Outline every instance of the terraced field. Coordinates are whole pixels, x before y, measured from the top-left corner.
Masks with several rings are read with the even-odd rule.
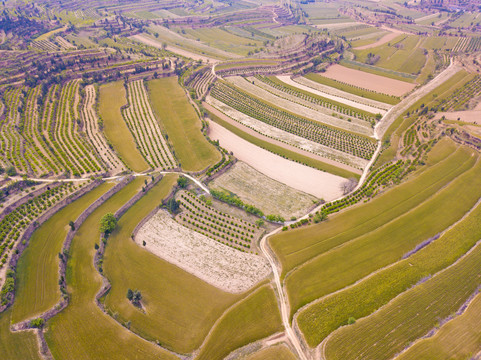
[[[309,140],[363,159],[369,159],[375,151],[375,142],[366,137],[351,133],[307,119],[278,108],[255,97],[239,90],[231,85],[224,83],[217,82],[211,92],[213,97],[234,109],[274,127]]]
[[[168,140],[172,142],[175,154],[180,166],[187,171],[200,171],[220,160],[221,156],[211,144],[207,142],[201,131],[202,125],[194,109],[188,100],[184,91],[178,84],[176,78],[169,78],[149,81],[147,85],[154,112],[158,117],[163,128],[168,136]]]
[[[118,81],[100,87],[99,106],[99,114],[103,122],[105,136],[128,167],[137,172],[143,171],[147,169],[148,165],[136,147],[134,138],[129,130],[128,125],[122,120],[121,107],[127,105],[126,92],[122,82]]]
[[[157,120],[154,115],[142,80],[128,83],[128,100],[129,106],[123,110],[123,115],[136,142],[138,147],[147,163],[154,169],[165,169],[174,168],[176,163],[165,137],[162,133]]]

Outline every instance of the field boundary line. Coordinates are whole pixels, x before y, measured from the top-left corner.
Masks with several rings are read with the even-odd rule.
[[[371,278],[379,273],[392,267],[406,260],[409,260],[409,258],[422,249],[420,249],[406,258],[403,258],[384,267],[380,268],[359,280],[341,289],[335,291],[331,293],[325,295],[304,305],[296,311],[293,317],[293,322],[295,321],[297,325],[297,318],[300,313],[301,312],[309,307],[318,303],[331,296],[350,289]],[[442,237],[449,231],[467,218],[481,203],[481,196],[476,203],[476,204],[465,213],[462,218],[461,218],[438,234],[439,238],[433,241],[438,241]],[[417,285],[414,285],[402,292],[395,296],[397,297]],[[462,257],[468,253],[472,249],[469,249],[466,253],[460,256],[456,261],[456,262]],[[438,273],[444,271],[446,268],[440,270],[430,277],[434,277]],[[480,239],[473,247],[477,246],[481,241]],[[367,317],[374,313],[372,313],[363,317]],[[454,265],[454,262],[449,266]],[[426,247],[430,246],[428,244]]]

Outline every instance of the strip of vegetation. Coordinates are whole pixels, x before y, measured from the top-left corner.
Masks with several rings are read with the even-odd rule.
[[[370,99],[388,104],[395,105],[399,103],[400,99],[399,97],[386,94],[379,93],[374,91],[359,87],[339,81],[325,77],[319,74],[313,73],[309,73],[304,76],[308,79],[324,85],[332,87],[349,93]]]
[[[337,167],[312,158],[287,149],[263,140],[249,134],[243,131],[237,127],[225,121],[214,114],[206,110],[209,118],[243,139],[261,148],[269,151],[286,159],[288,159],[307,166],[339,176],[346,178],[354,178],[359,179],[361,175]]]
[[[295,116],[287,112],[273,107],[248,95],[225,83],[216,82],[211,91],[213,97],[237,110],[242,112],[267,124],[276,127],[280,129],[334,149],[365,159],[370,159],[374,153],[376,146],[376,142],[369,138],[324,125],[317,122]]]

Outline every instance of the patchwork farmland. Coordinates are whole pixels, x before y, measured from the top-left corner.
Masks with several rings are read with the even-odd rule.
[[[479,117],[481,109],[481,17],[475,1],[397,2],[389,0],[284,1],[138,0],[128,1],[40,0],[34,3],[3,2],[0,17],[0,342],[0,358],[9,360],[48,359],[318,360],[345,359],[476,359],[481,355],[480,304],[481,131]]]

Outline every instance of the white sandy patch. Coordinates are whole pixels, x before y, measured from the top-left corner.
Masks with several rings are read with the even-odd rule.
[[[356,108],[376,114],[379,113],[383,115],[392,107],[391,105],[365,98],[339,90],[335,88],[315,82],[304,77],[298,77],[294,79],[287,75],[285,76],[277,76],[278,79],[290,85],[298,88],[341,103]]]
[[[220,145],[228,150],[233,152],[235,157],[251,166],[258,171],[271,178],[296,189],[323,199],[329,201],[339,198],[342,194],[340,187],[345,180],[344,178],[325,172],[285,159],[266,150],[260,148],[244,140],[216,123],[209,121],[209,135],[211,139],[219,140]]]
[[[398,96],[402,96],[413,89],[417,85],[415,84],[406,82],[354,69],[348,68],[338,64],[336,64],[329,67],[323,76],[339,81],[366,89],[389,95]]]
[[[143,241],[147,242],[145,248],[152,253],[198,277],[204,281],[225,291],[233,293],[239,293],[244,292],[269,275],[271,270],[266,260],[257,255],[241,252],[219,243],[201,234],[191,230],[176,222],[167,212],[161,210],[144,224],[135,237],[135,241],[141,246]]]
[[[259,133],[272,138],[318,155],[335,161],[340,162],[359,169],[364,168],[369,161],[320,144],[302,137],[277,128],[249,116],[241,112],[234,109],[209,95],[206,99],[206,102],[214,107],[234,120],[250,128]]]

